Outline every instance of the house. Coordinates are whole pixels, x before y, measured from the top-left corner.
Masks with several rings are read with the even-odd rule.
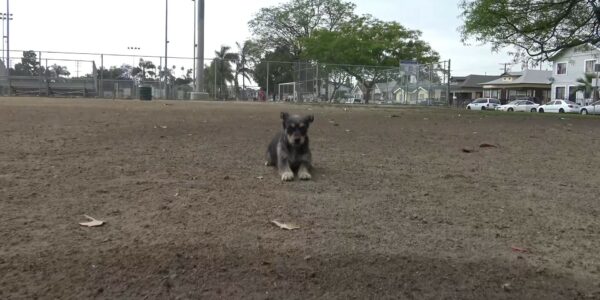
[[[469,102],[474,99],[483,97],[483,88],[482,83],[489,82],[500,78],[500,76],[476,75],[472,74],[467,76],[456,76],[450,78],[450,97],[457,103],[464,103]]]
[[[351,97],[354,99],[364,100],[364,97],[367,91],[367,89],[363,84],[357,83],[354,87],[351,92]]]
[[[594,74],[596,78],[590,82],[592,87],[598,87],[598,74],[595,69],[595,65],[600,63],[600,46],[587,44],[581,46],[563,50],[553,56],[550,60],[553,64],[552,82],[551,89],[551,99],[569,100],[580,103],[589,103],[593,97],[591,90],[577,90],[580,84],[576,81],[581,78],[585,78],[585,74]]]
[[[353,89],[352,85],[333,83],[326,84],[322,84],[320,87],[320,96],[322,101],[337,100],[345,99],[346,98],[351,97]]]
[[[442,100],[445,96],[446,91],[444,87],[440,85],[409,85],[411,86],[397,87],[394,91],[394,98],[397,103],[406,104],[423,104],[424,101],[432,100],[434,101],[438,100]]]
[[[374,88],[373,95],[373,99],[377,101],[392,101],[395,99],[393,91],[397,89],[399,85],[397,81],[393,80],[392,81],[382,82],[376,83]]]
[[[374,101],[381,101],[398,103],[403,104],[421,104],[425,101],[431,100],[436,101],[445,99],[446,96],[447,86],[443,84],[428,82],[430,81],[423,81],[416,83],[412,83],[402,84],[397,81],[394,80],[390,81],[379,82],[374,85],[371,91],[371,99]],[[351,92],[353,99],[357,99],[364,100],[368,89],[362,84],[356,84]]]
[[[498,79],[487,82],[481,83],[483,90],[483,97],[496,98],[500,99],[504,103],[519,98],[529,98],[539,104],[548,102],[550,98],[552,71],[534,70],[526,69],[519,72],[507,72],[501,75]]]

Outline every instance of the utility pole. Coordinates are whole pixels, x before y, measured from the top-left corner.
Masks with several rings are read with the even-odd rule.
[[[168,81],[167,83],[168,75],[168,42],[169,44],[168,37],[168,0],[165,0],[165,63],[163,67],[164,71],[164,78],[165,90],[164,88],[165,94],[165,99],[168,99]]]
[[[196,22],[197,24],[197,11],[195,5],[195,1],[197,0],[192,0],[193,3],[194,1],[194,7],[193,11],[194,17],[194,24],[193,22],[194,27],[193,36],[193,45],[194,43],[193,50],[193,68],[192,73],[194,85],[194,90],[196,90],[195,86],[196,84],[196,47],[198,46],[196,41],[197,27]]]
[[[7,30],[6,34],[7,46],[6,66],[7,70],[7,80],[8,92],[8,96],[11,96],[11,88],[10,67],[10,18],[11,14],[10,13],[9,4],[10,0],[7,0],[7,6],[6,13],[8,17],[7,18]]]
[[[193,93],[191,93],[191,100],[197,100],[208,99],[208,93],[206,93],[204,83],[204,32],[205,24],[204,20],[205,14],[205,0],[195,0],[196,4],[197,12],[197,43],[196,52],[195,89]]]

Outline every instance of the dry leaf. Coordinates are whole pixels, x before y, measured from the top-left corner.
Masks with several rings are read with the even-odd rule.
[[[511,248],[512,252],[523,253],[529,253],[531,252],[527,249],[519,247],[513,246]]]
[[[282,229],[288,230],[292,230],[299,229],[300,227],[294,224],[290,223],[283,223],[276,220],[274,220],[270,222]]]
[[[466,153],[470,153],[475,152],[475,150],[468,148],[464,148],[463,147],[462,152]]]
[[[83,215],[91,221],[87,222],[79,223],[80,225],[90,227],[96,227],[101,226],[106,222],[98,220],[97,220],[94,218],[87,215]]]
[[[483,148],[497,148],[497,146],[495,145],[484,143],[485,144],[481,144],[480,147]]]

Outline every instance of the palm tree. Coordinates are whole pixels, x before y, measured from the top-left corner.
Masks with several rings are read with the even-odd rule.
[[[599,99],[598,98],[598,93],[597,88],[593,83],[595,77],[594,74],[586,73],[583,78],[579,78],[576,80],[579,84],[576,88],[577,91],[582,91],[584,92],[584,98],[586,98],[585,96],[591,94],[594,102]]]
[[[133,68],[132,71],[132,76],[137,77],[142,81],[147,79],[147,74],[151,77],[149,78],[154,78],[156,74],[157,73],[153,70],[156,70],[156,66],[154,65],[152,61],[141,59],[140,59],[138,67]]]
[[[253,70],[249,68],[248,64],[258,48],[256,43],[250,40],[245,40],[241,46],[237,41],[236,44],[238,51],[238,58],[239,58],[236,62],[236,67],[234,79],[236,94],[240,95],[239,90],[239,85],[238,78],[241,74],[242,78],[242,90],[244,93],[246,88],[245,83],[246,78],[250,81],[250,75],[252,74]],[[245,99],[245,93],[244,96]]]
[[[227,83],[230,83],[235,80],[234,73],[231,66],[231,62],[234,62],[239,60],[238,54],[229,52],[231,48],[227,46],[221,46],[221,49],[219,51],[215,51],[215,62],[214,62],[217,66],[217,80],[219,95],[220,98],[226,98],[227,96],[226,91]]]

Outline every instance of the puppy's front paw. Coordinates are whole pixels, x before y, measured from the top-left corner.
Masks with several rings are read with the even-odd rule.
[[[302,180],[310,180],[312,178],[311,174],[307,171],[305,170],[301,170],[298,174],[299,179]]]
[[[294,178],[294,173],[290,171],[286,171],[281,174],[281,180],[284,181],[292,181]]]

